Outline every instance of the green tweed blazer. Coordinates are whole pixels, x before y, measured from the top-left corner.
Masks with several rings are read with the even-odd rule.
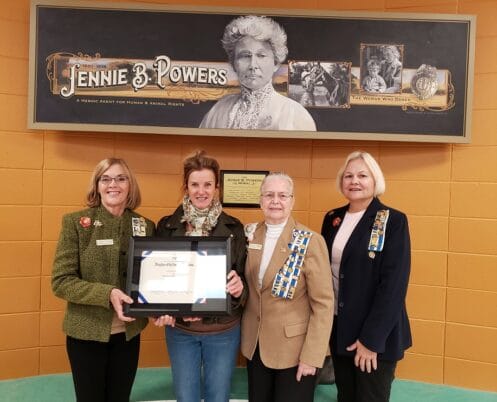
[[[55,295],[67,301],[67,307],[63,323],[63,330],[67,335],[79,339],[109,342],[114,311],[109,300],[110,293],[113,288],[125,289],[129,239],[133,234],[132,225],[138,223],[145,229],[145,235],[150,236],[155,233],[155,226],[153,222],[128,209],[119,217],[112,216],[103,206],[99,206],[68,214],[63,217],[61,231],[55,256],[52,274],[52,289]],[[141,332],[147,324],[147,318],[138,318],[134,321],[126,324],[126,337],[129,340]]]

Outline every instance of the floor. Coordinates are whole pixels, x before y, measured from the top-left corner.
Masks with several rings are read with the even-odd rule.
[[[44,402],[70,402],[75,400],[72,384],[72,380],[69,374],[42,376],[0,381],[0,402],[25,402],[29,401]],[[401,380],[396,380],[393,385],[391,398],[391,402],[497,402],[497,393],[484,392],[417,382]],[[171,373],[169,368],[139,369],[135,382],[131,398],[134,402],[175,400],[172,391]],[[237,368],[233,381],[232,392],[232,401],[237,400],[245,401],[247,397],[246,374],[244,368]],[[315,394],[315,402],[336,402],[336,388],[332,385],[318,385]]]

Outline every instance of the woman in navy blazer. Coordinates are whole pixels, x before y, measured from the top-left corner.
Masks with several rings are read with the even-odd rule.
[[[335,299],[335,317],[330,342],[335,372],[335,378],[338,394],[338,402],[388,402],[397,361],[403,358],[404,352],[412,343],[410,328],[405,304],[410,268],[410,241],[407,217],[401,212],[383,205],[377,197],[385,191],[385,181],[380,168],[372,156],[365,152],[356,151],[349,155],[337,176],[337,188],[350,201],[347,205],[328,212],[324,219],[321,232],[328,246],[332,268]]]

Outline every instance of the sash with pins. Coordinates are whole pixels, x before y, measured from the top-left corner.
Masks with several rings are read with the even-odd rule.
[[[273,297],[292,299],[298,282],[305,256],[312,234],[313,233],[307,231],[294,229],[292,233],[293,240],[288,246],[291,253],[276,275],[274,280],[271,293]]]
[[[373,226],[371,232],[370,241],[368,247],[369,254],[368,254],[371,259],[375,258],[375,252],[381,252],[383,249],[385,239],[385,235],[387,223],[389,216],[389,210],[379,210],[376,215]]]

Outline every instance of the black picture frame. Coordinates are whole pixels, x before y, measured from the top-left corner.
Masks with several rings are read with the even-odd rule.
[[[133,317],[171,315],[176,317],[189,316],[222,316],[231,314],[231,296],[226,292],[227,274],[231,268],[231,237],[206,236],[192,237],[161,238],[157,237],[134,237],[130,239],[128,261],[126,292],[133,300],[133,304],[125,304],[124,311],[125,315]]]
[[[145,133],[214,136],[397,141],[455,143],[469,143],[471,139],[471,117],[473,92],[476,16],[456,14],[380,13],[235,8],[107,3],[78,0],[31,0],[28,114],[28,127],[32,129]],[[220,44],[224,29],[232,19],[245,15],[267,16],[282,26],[287,35],[288,57],[272,77],[275,91],[300,104],[315,123],[316,129],[236,129],[223,127],[200,128],[203,118],[223,96],[240,92],[238,78]],[[397,87],[381,86],[379,91],[367,81],[368,63],[377,61],[386,65],[388,47],[397,49],[398,57]],[[166,77],[159,77],[159,66],[167,58],[170,68]],[[310,87],[308,73],[319,66],[316,79]],[[198,75],[192,79],[180,74],[183,68]],[[386,68],[380,72],[388,82],[391,74]],[[181,75],[181,79],[171,76],[173,69]]]

